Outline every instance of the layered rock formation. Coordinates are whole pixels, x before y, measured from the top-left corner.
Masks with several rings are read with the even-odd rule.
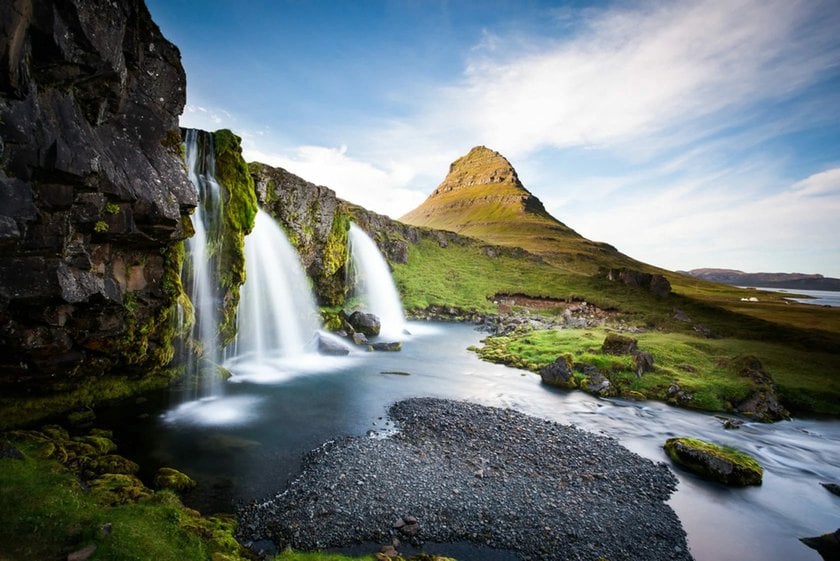
[[[178,271],[181,255],[180,241],[190,233],[185,215],[196,203],[196,195],[186,176],[180,156],[180,135],[176,122],[185,102],[185,79],[178,50],[162,36],[142,2],[14,0],[0,4],[0,224],[0,385],[7,387],[27,381],[30,388],[97,375],[119,367],[121,372],[144,371],[167,364],[172,357],[171,318],[180,289]]]
[[[429,197],[418,207],[400,218],[403,222],[413,225],[452,231],[497,245],[519,247],[567,268],[591,274],[604,266],[627,265],[634,262],[609,245],[588,240],[550,215],[539,200],[524,187],[510,162],[500,154],[483,146],[477,146],[451,164],[448,175]]]
[[[387,259],[393,263],[407,263],[409,245],[427,237],[444,246],[450,243],[464,243],[467,239],[457,234],[410,226],[339,199],[331,189],[311,183],[283,169],[260,163],[250,163],[249,169],[254,181],[259,205],[280,222],[300,255],[303,266],[314,283],[313,287],[320,304],[331,306],[343,304],[346,296],[347,232],[351,221],[366,231],[374,240]]]

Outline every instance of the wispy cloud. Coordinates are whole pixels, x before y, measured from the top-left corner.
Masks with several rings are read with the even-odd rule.
[[[333,189],[339,197],[373,210],[398,218],[406,208],[412,208],[422,202],[426,195],[421,192],[411,190],[403,187],[412,180],[413,172],[410,167],[396,163],[384,168],[350,157],[346,146],[336,148],[316,146],[299,146],[290,154],[270,154],[251,148],[246,144],[243,155],[250,161],[258,161],[271,165],[281,167],[311,182],[327,186]]]

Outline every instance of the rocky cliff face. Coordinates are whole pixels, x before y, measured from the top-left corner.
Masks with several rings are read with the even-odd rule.
[[[78,380],[114,369],[146,371],[168,363],[172,356],[170,317],[181,288],[177,273],[181,256],[180,242],[188,233],[186,214],[196,203],[195,193],[186,176],[180,156],[180,134],[176,122],[185,102],[185,79],[178,50],[162,36],[142,2],[111,2],[104,0],[10,0],[0,4],[0,278],[0,384],[6,387],[28,381],[27,387],[45,387],[54,381]]]
[[[442,245],[465,239],[457,234],[415,227],[399,222],[339,199],[331,189],[311,183],[285,170],[260,163],[250,163],[249,169],[253,177],[260,206],[279,221],[299,253],[303,265],[314,284],[314,289],[320,304],[329,306],[342,305],[346,297],[347,231],[351,220],[369,234],[389,261],[395,263],[407,263],[409,245],[425,237],[433,238]]]

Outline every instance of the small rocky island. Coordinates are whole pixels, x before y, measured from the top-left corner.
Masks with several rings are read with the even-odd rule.
[[[610,439],[513,411],[442,399],[416,398],[395,403],[389,411],[400,432],[385,438],[356,437],[327,443],[310,453],[304,461],[304,472],[276,497],[241,509],[239,535],[242,542],[272,539],[278,547],[308,550],[341,547],[361,542],[381,543],[468,542],[514,552],[528,560],[610,559],[617,560],[692,560],[679,519],[665,502],[676,488],[676,479],[667,466],[640,457]]]

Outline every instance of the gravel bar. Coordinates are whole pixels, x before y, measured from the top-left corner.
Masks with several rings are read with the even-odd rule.
[[[389,412],[400,431],[386,438],[355,437],[329,442],[306,455],[302,474],[282,493],[264,502],[247,505],[240,510],[239,538],[245,541],[270,539],[281,549],[317,550],[350,546],[359,542],[393,543],[394,539],[418,545],[425,541],[441,543],[470,542],[519,553],[523,560],[692,560],[680,521],[666,502],[678,482],[666,465],[645,459],[620,446],[615,440],[513,411],[450,400],[419,398],[394,403]]]

